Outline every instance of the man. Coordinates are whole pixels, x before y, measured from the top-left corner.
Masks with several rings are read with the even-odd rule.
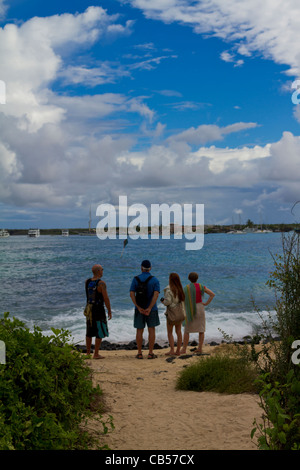
[[[148,359],[152,359],[157,357],[153,352],[155,341],[155,327],[160,324],[156,302],[158,298],[160,290],[160,285],[158,279],[150,274],[151,264],[149,260],[144,260],[141,264],[141,269],[142,273],[133,278],[130,289],[130,297],[135,306],[134,325],[136,329],[136,339],[138,351],[136,358],[143,359],[142,350],[143,334],[146,324],[148,328],[148,334],[149,348]],[[141,287],[140,283],[144,283],[146,281],[147,282],[143,299],[141,293],[143,286]]]
[[[103,267],[100,265],[94,265],[92,268],[93,277],[86,280],[85,284],[87,300],[87,304],[91,307],[91,318],[87,317],[86,334],[86,346],[88,356],[91,350],[92,337],[95,337],[95,347],[93,359],[103,359],[103,356],[99,355],[99,351],[103,337],[108,336],[108,332],[106,316],[104,305],[104,303],[108,311],[108,319],[110,320],[112,316],[110,302],[107,292],[105,282],[101,278],[103,275]]]

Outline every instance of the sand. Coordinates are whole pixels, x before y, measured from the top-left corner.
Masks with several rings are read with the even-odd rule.
[[[193,355],[187,358],[176,357],[169,363],[165,354],[169,349],[155,350],[156,359],[148,360],[146,350],[142,360],[136,359],[136,351],[100,351],[105,359],[88,361],[93,373],[95,384],[99,384],[104,393],[104,398],[107,410],[103,418],[112,415],[115,428],[104,437],[105,443],[113,450],[258,450],[250,435],[254,418],[259,419],[262,413],[257,396],[248,394],[229,395],[207,392],[175,391],[176,376],[183,368],[199,359],[188,347],[187,355]],[[214,348],[205,344],[203,352],[213,354]]]

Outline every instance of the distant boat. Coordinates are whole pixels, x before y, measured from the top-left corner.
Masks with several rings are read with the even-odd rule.
[[[40,230],[38,229],[29,229],[28,233],[28,237],[33,238],[39,237],[40,235]]]
[[[255,234],[266,233],[270,233],[273,231],[269,230],[257,229],[255,228],[247,227],[242,231],[245,233],[251,233]]]
[[[3,229],[1,229],[0,232],[0,237],[2,238],[6,238],[10,236],[9,232],[7,230]]]
[[[62,231],[62,236],[69,236],[69,230],[67,229],[63,230]]]
[[[226,233],[228,234],[246,234],[247,232],[240,230],[232,230],[228,232]]]

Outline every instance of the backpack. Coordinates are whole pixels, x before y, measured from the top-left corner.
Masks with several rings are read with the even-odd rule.
[[[136,294],[135,296],[137,305],[142,308],[146,308],[149,302],[148,296],[147,285],[148,281],[154,276],[150,275],[145,281],[141,281],[139,277],[137,276],[134,278],[138,281],[138,286],[136,290]]]
[[[98,299],[97,298],[97,287],[100,280],[100,279],[95,280],[93,281],[90,279],[89,278],[86,282],[86,289],[87,303],[90,304],[96,304]]]

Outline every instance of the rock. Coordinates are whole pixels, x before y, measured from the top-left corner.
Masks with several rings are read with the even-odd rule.
[[[168,357],[166,360],[166,362],[172,363],[175,359],[175,357],[171,356],[173,357]]]

